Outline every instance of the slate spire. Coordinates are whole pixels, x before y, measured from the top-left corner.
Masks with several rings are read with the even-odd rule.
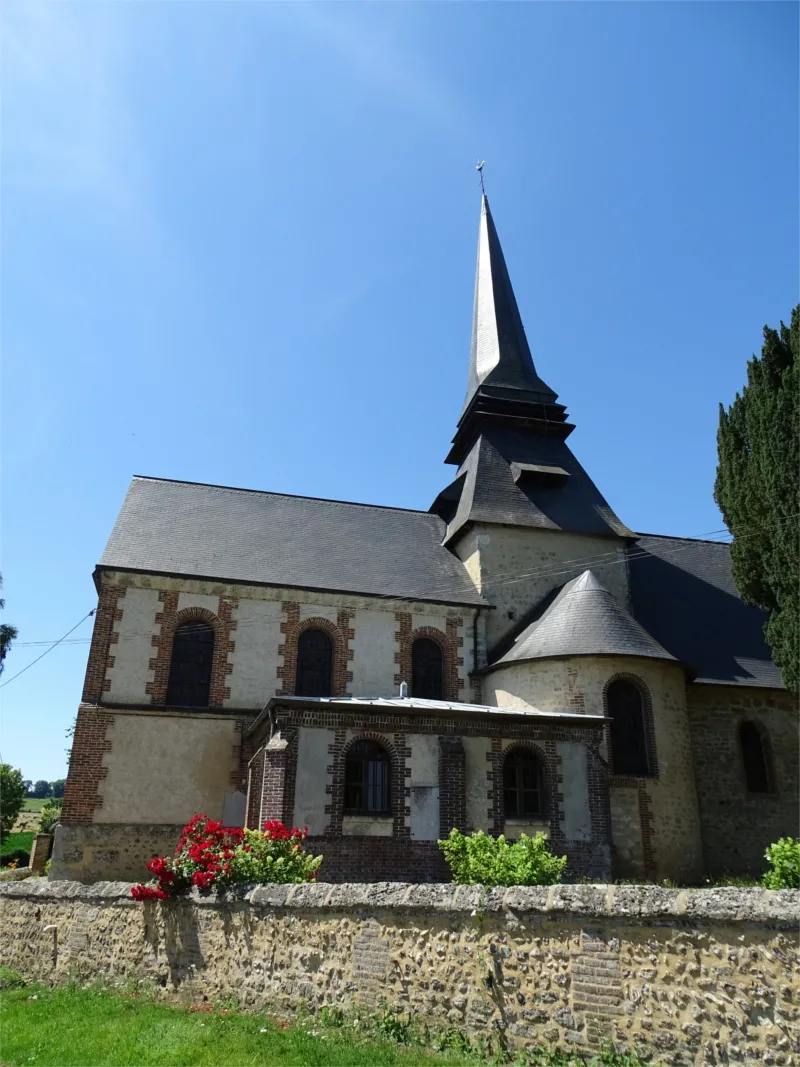
[[[481,199],[481,205],[468,386],[462,413],[448,462],[460,463],[466,451],[488,421],[530,425],[537,424],[544,431],[566,437],[573,427],[566,423],[565,407],[559,404],[557,395],[541,378],[535,368],[497,232],[485,193]]]
[[[466,525],[477,522],[542,528],[603,536],[630,537],[632,532],[620,521],[568,448],[566,439],[574,428],[556,394],[540,377],[534,364],[486,195],[482,195],[469,377],[466,399],[446,462],[459,466],[457,476],[439,495],[430,508],[447,523],[446,543],[452,541]]]
[[[530,394],[529,398],[540,403],[555,403],[558,395],[545,384],[536,372],[497,232],[485,193],[481,199],[481,210],[474,301],[469,379],[464,408],[465,412],[481,387],[493,387],[518,393]]]

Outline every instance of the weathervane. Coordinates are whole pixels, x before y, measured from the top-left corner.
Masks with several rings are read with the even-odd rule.
[[[483,169],[486,165],[486,161],[479,159],[475,169],[479,172],[479,177],[482,193],[485,197],[484,177],[483,173]]]

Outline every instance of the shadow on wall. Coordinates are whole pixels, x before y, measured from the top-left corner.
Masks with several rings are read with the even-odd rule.
[[[633,615],[671,654],[691,667],[700,678],[780,687],[782,683],[763,636],[764,615],[757,609],[747,605],[734,593],[726,548],[715,544],[699,542],[681,553],[670,539],[664,539],[664,551],[675,553],[675,563],[663,558],[641,544],[634,545],[630,562]],[[720,581],[719,586],[690,572],[699,565]],[[731,591],[721,588],[723,584],[731,587]]]

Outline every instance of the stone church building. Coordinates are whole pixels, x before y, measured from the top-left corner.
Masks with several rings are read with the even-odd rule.
[[[564,406],[534,366],[488,202],[482,200],[467,396],[446,461],[456,472],[426,512],[135,476],[94,576],[99,599],[51,877],[84,880],[144,877],[147,858],[173,849],[182,826],[197,812],[249,827],[274,818],[309,828],[311,850],[323,855],[322,880],[447,880],[436,842],[453,828],[515,835],[544,830],[557,853],[568,855],[570,879],[628,876],[691,882],[726,872],[760,870],[765,846],[798,826],[798,742],[796,710],[762,639],[763,617],[737,597],[726,544],[632,532],[616,514],[567,445],[572,426]]]

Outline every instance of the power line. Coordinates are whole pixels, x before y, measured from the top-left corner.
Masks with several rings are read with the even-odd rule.
[[[88,618],[94,615],[97,609],[93,609],[83,617],[61,638],[51,644],[45,651],[25,667],[0,685],[2,689],[23,674],[62,642]]]
[[[606,552],[560,560],[551,565],[540,566],[528,572],[506,572],[499,575],[486,585],[493,590],[535,578],[556,577],[572,573],[575,568],[571,564],[580,564],[586,569],[622,565],[651,554],[647,550],[634,546],[626,551],[623,545]],[[674,538],[681,543],[665,549],[658,559],[671,559],[680,554],[695,548],[698,542],[725,545],[730,541],[714,540],[712,535],[731,536],[726,529],[707,532],[702,538]],[[48,641],[15,642],[15,647],[50,645],[39,659],[60,644],[83,644],[91,642],[91,638],[81,638],[65,641],[68,634],[52,644]],[[374,600],[392,600],[413,603],[421,602],[420,598],[388,593],[364,593],[351,594]],[[798,516],[793,514],[776,523],[755,524],[741,529],[750,531],[736,535],[740,538],[755,536],[764,529],[780,526]],[[263,620],[254,620],[247,622],[240,620],[233,635],[252,627],[263,628]],[[425,601],[430,600],[432,594],[450,592],[446,587],[433,587],[426,590]],[[153,636],[153,630],[124,633],[126,638]],[[333,590],[318,590],[319,593],[336,596],[345,595]],[[97,608],[99,614],[105,609]],[[39,661],[35,659],[28,667]]]

